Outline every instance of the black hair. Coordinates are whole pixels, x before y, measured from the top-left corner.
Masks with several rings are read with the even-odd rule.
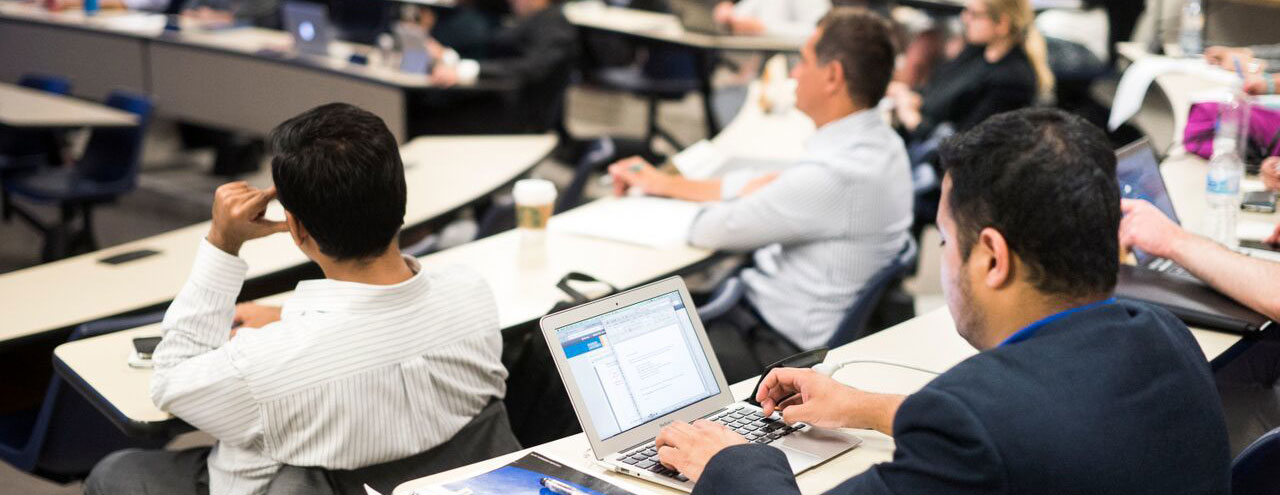
[[[996,115],[972,129],[943,143],[940,149],[941,161],[952,183],[948,203],[959,232],[953,234],[964,259],[968,258],[981,230],[988,227],[998,230],[1028,269],[1027,278],[1040,292],[1068,297],[1086,297],[1113,292],[1119,264],[1118,230],[1121,218],[1120,197],[1116,179],[1116,158],[1103,131],[1081,118],[1059,110],[1035,108]]]
[[[396,139],[378,116],[349,104],[333,103],[315,108],[282,123],[271,132],[272,174],[279,201],[308,231],[324,254],[339,260],[364,260],[380,255],[391,245],[403,223],[406,200],[405,175]]]
[[[896,49],[893,30],[888,21],[865,8],[843,6],[831,9],[818,23],[823,32],[814,46],[819,63],[841,62],[848,93],[855,103],[873,108],[884,97],[895,66]]]

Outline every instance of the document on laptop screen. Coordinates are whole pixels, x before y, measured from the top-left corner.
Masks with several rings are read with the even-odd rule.
[[[557,334],[570,369],[573,381],[585,403],[591,422],[603,440],[721,392],[706,356],[693,328],[691,319],[678,292],[673,292],[558,329]]]

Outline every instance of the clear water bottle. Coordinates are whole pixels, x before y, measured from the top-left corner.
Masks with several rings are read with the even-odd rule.
[[[1197,56],[1203,53],[1205,18],[1204,10],[1201,0],[1185,0],[1182,10],[1179,34],[1179,45],[1184,56]]]
[[[1233,247],[1237,244],[1236,231],[1237,217],[1240,205],[1240,185],[1244,171],[1244,164],[1236,150],[1235,138],[1223,136],[1214,140],[1214,155],[1210,161],[1206,181],[1206,193],[1207,207],[1205,217],[1205,235],[1224,246]]]

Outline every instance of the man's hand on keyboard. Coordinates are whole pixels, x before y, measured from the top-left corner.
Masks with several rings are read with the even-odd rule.
[[[665,427],[656,438],[656,445],[658,449],[659,459],[663,465],[676,470],[693,481],[699,479],[706,465],[715,454],[728,447],[747,443],[747,439],[723,425],[705,420],[698,420],[691,424],[677,422]]]

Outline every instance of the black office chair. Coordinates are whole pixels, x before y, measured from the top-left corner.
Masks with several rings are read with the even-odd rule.
[[[322,495],[365,495],[365,484],[382,493],[391,493],[395,487],[407,480],[423,477],[496,457],[519,450],[521,446],[512,432],[507,412],[502,400],[493,400],[474,418],[448,441],[425,452],[402,459],[351,470],[331,470],[315,467],[287,466],[278,471],[266,489],[266,495],[291,495],[295,494]]]
[[[1277,481],[1277,474],[1280,470],[1280,427],[1265,434],[1255,441],[1237,456],[1232,465],[1232,488],[1231,493],[1235,495],[1280,495],[1280,485]]]
[[[26,411],[0,416],[0,459],[20,470],[60,483],[83,479],[100,460],[112,452],[127,448],[161,448],[169,438],[140,438],[127,436],[82,396],[72,389],[55,373],[50,382],[43,402],[38,410]],[[76,328],[69,337],[68,342],[115,332],[162,321],[163,311],[139,316],[115,318],[84,324]]]
[[[910,268],[915,264],[918,251],[914,240],[909,240],[894,260],[872,276],[857,295],[834,333],[827,343],[827,347],[834,348],[864,337],[893,324],[908,319],[915,315],[905,313],[912,310],[898,310],[896,316],[880,325],[870,325],[872,318],[894,288],[899,286]],[[725,315],[744,295],[745,287],[739,277],[734,276],[727,279],[718,286],[706,302],[697,308],[698,317],[705,323]]]
[[[95,205],[113,201],[136,187],[140,168],[143,140],[152,112],[152,105],[148,97],[117,90],[106,100],[109,106],[130,112],[140,117],[138,125],[133,127],[95,129],[82,157],[71,168],[49,168],[5,182],[4,189],[12,199],[22,198],[38,203],[58,205],[61,210],[60,223],[47,227],[32,213],[13,203],[12,210],[45,235],[45,244],[42,256],[44,261],[56,260],[78,251],[88,252],[98,248],[93,236],[92,209]],[[70,232],[71,224],[78,213],[82,218],[82,228],[77,232]]]
[[[62,159],[62,150],[66,135],[62,129],[13,129],[0,127],[0,182],[22,174],[29,173],[37,169],[39,165],[46,163],[60,163]],[[65,77],[37,74],[23,75],[19,82],[20,86],[60,95],[70,95],[72,85]],[[0,187],[0,213],[7,222],[11,217],[8,194]]]
[[[700,89],[697,66],[697,57],[690,50],[662,47],[650,47],[642,53],[642,63],[633,66],[604,68],[586,74],[587,83],[601,88],[628,92],[645,99],[647,104],[647,117],[644,146],[652,156],[657,154],[652,148],[653,138],[660,137],[677,149],[683,149],[685,145],[659,124],[659,105],[665,101],[678,101]]]

